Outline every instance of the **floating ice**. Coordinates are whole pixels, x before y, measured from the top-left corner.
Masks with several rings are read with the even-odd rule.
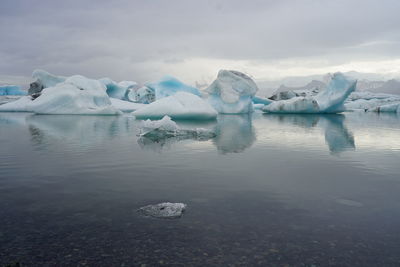
[[[142,207],[138,209],[138,212],[146,216],[149,216],[157,218],[164,218],[169,219],[180,218],[183,214],[187,206],[186,204],[182,203],[175,203],[166,202],[157,204],[151,205],[149,205]]]
[[[400,95],[395,95],[378,93],[368,92],[353,92],[347,100],[345,104],[346,110],[372,110],[380,106],[392,104],[400,103]]]
[[[159,119],[167,115],[174,119],[187,119],[200,120],[215,119],[218,113],[213,109],[211,105],[198,96],[191,93],[183,92],[177,92],[176,94],[158,100],[154,102],[149,104],[142,108],[132,113],[136,118],[141,119]]]
[[[191,93],[198,96],[202,96],[201,95],[200,91],[196,88],[187,85],[183,83],[175,78],[171,76],[165,76],[160,80],[156,82],[148,83],[146,83],[146,86],[152,90],[155,94],[155,98],[156,100],[173,95],[178,92],[186,92]]]
[[[332,78],[326,89],[314,96],[304,97],[295,97],[288,100],[284,100],[276,101],[264,107],[263,111],[271,113],[337,113],[345,110],[344,103],[346,99],[355,89],[356,85],[356,81],[350,80],[340,73],[335,73]]]
[[[213,131],[201,128],[191,129],[181,129],[174,121],[173,122],[169,116],[165,116],[160,120],[153,121],[149,120],[143,121],[141,127],[140,132],[138,136],[148,138],[152,140],[158,140],[167,138],[176,137],[180,138],[180,140],[185,139],[198,139],[203,140],[212,138],[216,136]]]
[[[111,104],[110,99],[106,93],[106,88],[99,81],[89,79],[78,75],[67,78],[64,82],[59,83],[54,86],[43,89],[40,96],[32,100],[32,98],[28,96],[22,98],[16,101],[9,103],[0,106],[0,111],[23,111],[34,112],[38,114],[67,114],[108,115],[119,115],[121,112],[114,108]]]
[[[25,95],[28,93],[24,91],[23,91],[20,86],[14,85],[0,85],[0,96],[11,95]]]
[[[245,113],[253,112],[253,98],[259,88],[252,79],[246,75],[238,71],[220,70],[216,80],[206,89],[210,96],[209,100],[213,107],[220,113],[234,114]]]
[[[400,101],[399,103],[389,104],[384,105],[375,107],[376,108],[368,109],[368,111],[369,111],[381,113],[379,112],[398,113],[400,114]]]

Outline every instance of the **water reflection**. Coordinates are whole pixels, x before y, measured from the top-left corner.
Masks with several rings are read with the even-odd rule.
[[[230,153],[239,153],[252,146],[256,139],[256,135],[252,123],[252,119],[251,115],[247,114],[241,115],[222,115],[218,116],[216,128],[216,132],[217,136],[213,141],[214,145],[216,146],[218,151],[223,154]]]
[[[333,154],[338,154],[341,152],[355,149],[355,143],[353,135],[351,131],[346,127],[344,123],[346,118],[345,115],[339,114],[267,114],[262,116],[268,120],[277,121],[281,124],[300,127],[305,129],[310,128],[318,128],[323,130],[324,134],[325,142],[328,146],[329,151]]]

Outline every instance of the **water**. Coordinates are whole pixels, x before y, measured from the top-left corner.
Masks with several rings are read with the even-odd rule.
[[[29,114],[0,113],[0,265],[18,262],[26,266],[149,266],[159,265],[186,266],[228,265],[317,266],[398,266],[400,262],[400,196],[400,116],[385,114],[347,113],[343,115],[267,115],[256,113],[251,116],[220,116],[217,122],[196,123],[192,122],[180,122],[181,127],[202,127],[217,130],[218,136],[214,139],[205,141],[172,139],[156,142],[138,139],[137,134],[139,122],[128,116],[116,117],[86,116],[37,116]],[[188,207],[182,219],[168,220],[142,217],[137,211],[138,207],[165,201],[186,203]]]

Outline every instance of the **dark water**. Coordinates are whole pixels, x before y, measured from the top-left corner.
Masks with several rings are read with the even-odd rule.
[[[217,138],[207,141],[185,140],[166,140],[155,142],[136,138],[139,122],[129,117],[63,116],[41,116],[0,113],[0,266],[15,262],[28,266],[190,266],[229,265],[264,266],[400,266],[400,116],[357,113],[324,116],[286,115],[219,116],[218,121],[201,124],[181,123],[182,127],[196,127],[215,128],[218,134]],[[164,201],[188,203],[188,209],[181,219],[167,220],[142,217],[136,211],[139,207]]]

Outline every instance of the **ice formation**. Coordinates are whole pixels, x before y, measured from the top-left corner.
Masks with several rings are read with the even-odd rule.
[[[176,137],[186,139],[209,139],[215,137],[215,133],[213,131],[202,128],[190,129],[183,129],[178,126],[169,116],[165,116],[160,120],[153,121],[149,120],[143,121],[141,127],[140,132],[138,136],[148,138],[154,140],[158,140],[166,138]]]
[[[163,203],[156,204],[152,205],[149,205],[142,207],[138,209],[138,212],[144,215],[145,216],[149,216],[158,218],[162,218],[171,219],[178,218],[182,216],[187,206],[186,204],[182,203],[175,203],[165,202]]]
[[[220,113],[233,114],[248,113],[253,111],[253,98],[258,90],[258,88],[254,81],[248,76],[238,71],[220,70],[216,80],[206,89],[210,96],[209,100],[213,107]]]
[[[14,85],[0,85],[0,96],[9,95],[25,95],[28,93],[24,91],[23,91],[20,86]]]
[[[39,114],[85,114],[89,115],[93,114],[104,115],[117,115],[122,113],[112,106],[110,99],[106,93],[106,88],[99,81],[89,79],[79,75],[68,77],[64,82],[59,83],[54,86],[46,88],[42,90],[40,96],[32,100],[31,96],[26,96],[16,101],[5,104],[0,106],[0,111],[24,111],[33,112]]]
[[[400,95],[395,95],[378,93],[368,92],[353,92],[347,100],[345,104],[346,110],[371,110],[379,107],[380,106],[392,104],[400,103]]]
[[[173,95],[178,92],[186,92],[191,93],[198,96],[202,96],[201,95],[200,91],[196,88],[187,85],[183,83],[175,78],[171,76],[165,76],[160,80],[156,82],[148,83],[146,83],[146,86],[152,90],[155,94],[155,98],[156,100]]]
[[[355,89],[356,85],[356,81],[347,79],[342,73],[335,73],[332,78],[326,89],[314,96],[304,97],[296,97],[286,100],[276,101],[264,107],[263,111],[271,113],[336,113],[345,111],[344,103],[347,98]]]
[[[378,113],[382,112],[395,113],[399,113],[400,115],[400,101],[399,103],[389,104],[384,105],[375,107],[375,108],[369,109],[366,111],[378,112]]]
[[[151,103],[140,109],[132,113],[136,118],[140,119],[144,119],[148,118],[153,119],[159,119],[167,115],[174,119],[185,119],[202,120],[213,119],[217,117],[217,112],[213,109],[211,105],[198,96],[191,93],[183,92],[178,92],[173,95],[163,98]]]

